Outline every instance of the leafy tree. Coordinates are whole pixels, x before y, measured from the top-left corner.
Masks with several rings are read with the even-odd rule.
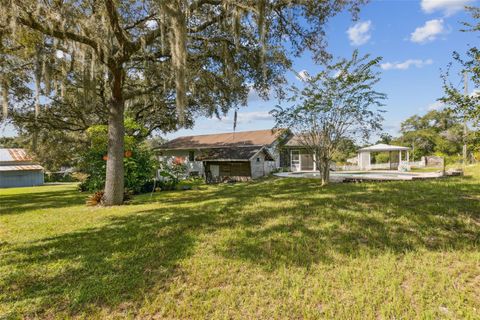
[[[371,132],[379,129],[382,119],[380,108],[386,96],[374,90],[374,87],[380,79],[377,71],[381,58],[370,59],[369,55],[360,57],[356,50],[350,59],[341,59],[337,62],[326,65],[325,69],[315,76],[306,78],[303,90],[292,86],[292,96],[290,100],[294,105],[284,109],[279,106],[272,112],[276,122],[276,127],[281,128],[287,127],[297,136],[302,146],[310,153],[315,155],[314,160],[322,178],[322,185],[327,184],[329,179],[330,163],[344,140],[359,138],[368,139]]]
[[[480,49],[474,46],[467,51],[463,58],[457,51],[453,53],[453,60],[460,65],[462,73],[467,77],[466,81],[474,84],[474,90],[472,94],[466,94],[462,92],[449,81],[449,75],[452,63],[448,67],[446,73],[442,74],[443,82],[444,96],[438,100],[449,106],[456,116],[460,118],[465,123],[469,121],[475,126],[480,125],[480,96],[479,92],[480,88]],[[474,23],[463,23],[468,28],[462,31],[480,32],[480,8],[472,7],[467,7],[474,19]],[[463,137],[463,143],[465,146],[475,140],[469,139],[472,135],[464,132]],[[467,159],[467,150],[464,150],[464,163]],[[464,129],[466,132],[466,123]]]
[[[346,163],[347,159],[356,156],[358,147],[353,139],[347,138],[340,140],[337,150],[334,153],[333,157],[333,161],[341,163]]]
[[[423,116],[415,115],[407,119],[401,123],[401,136],[393,142],[412,148],[412,159],[418,159],[423,156],[437,154],[447,156],[457,155],[461,153],[463,137],[463,128],[460,119],[452,115],[452,111],[448,109],[443,110],[432,110]]]
[[[62,100],[69,86],[74,84],[85,105],[97,99],[97,91],[104,89],[103,114],[107,115],[109,141],[105,193],[105,205],[121,204],[123,198],[124,176],[124,117],[132,104],[151,119],[153,127],[165,115],[170,115],[176,127],[189,125],[197,115],[211,115],[225,113],[230,107],[245,103],[250,85],[265,95],[271,86],[279,86],[284,82],[283,73],[290,65],[289,55],[299,55],[306,49],[311,50],[318,61],[325,57],[324,25],[329,18],[347,7],[355,14],[364,0],[329,1],[301,0],[274,1],[258,0],[201,0],[143,1],[111,0],[75,1],[71,0],[47,2],[28,0],[0,0],[0,24],[2,32],[2,54],[12,55],[20,62],[10,67],[2,60],[7,72],[3,73],[2,84],[17,78],[14,69],[23,76],[33,80],[35,89],[30,105],[35,105],[34,122],[37,126],[41,107],[41,95]],[[50,92],[53,83],[60,87],[56,94]],[[3,92],[11,95],[10,87],[5,84]],[[283,49],[287,39],[292,50]],[[25,68],[17,68],[23,63]]]
[[[391,144],[393,139],[393,136],[387,133],[382,133],[381,135],[380,133],[379,141],[378,139],[377,144]]]

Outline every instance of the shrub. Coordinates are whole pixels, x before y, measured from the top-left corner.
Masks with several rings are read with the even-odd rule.
[[[86,205],[89,206],[93,206],[100,205],[103,203],[104,191],[102,190],[103,191],[98,191],[93,194],[87,198]],[[124,192],[124,194],[123,199],[124,203],[128,203],[131,199],[131,194],[128,192]]]
[[[125,142],[124,170],[125,180],[125,188],[134,194],[152,191],[156,166],[156,161],[153,153],[142,140],[145,134],[140,126],[128,118],[125,122],[126,131]],[[89,176],[80,184],[79,189],[82,191],[94,191],[103,190],[105,186],[106,170],[106,159],[108,139],[107,136],[107,127],[102,125],[89,128],[88,132],[91,143],[91,148],[82,155],[80,166],[82,171]]]

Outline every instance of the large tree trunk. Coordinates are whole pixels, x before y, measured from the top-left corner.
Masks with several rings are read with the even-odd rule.
[[[106,173],[106,179],[104,201],[104,205],[121,205],[123,202],[124,188],[124,165],[123,161],[124,151],[124,135],[125,131],[124,124],[124,110],[123,87],[123,69],[117,69],[111,72],[112,96],[109,106],[108,133],[108,155]]]

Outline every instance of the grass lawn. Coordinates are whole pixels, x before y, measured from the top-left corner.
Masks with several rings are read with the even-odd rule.
[[[480,319],[480,167],[470,167],[467,176],[437,180],[331,185],[321,189],[318,180],[290,179],[268,179],[256,182],[231,185],[201,186],[200,190],[169,192],[137,196],[129,206],[93,209],[84,205],[86,195],[77,192],[74,185],[47,186],[34,188],[0,189],[0,318],[84,318],[211,319],[215,318],[274,319],[284,318],[333,319]]]

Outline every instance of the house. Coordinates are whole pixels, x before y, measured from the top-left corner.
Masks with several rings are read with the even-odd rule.
[[[317,170],[313,155],[309,152],[308,152],[298,136],[293,136],[291,135],[282,146],[280,156],[280,167],[288,170],[293,172],[306,171],[315,171]]]
[[[262,130],[226,133],[201,135],[179,137],[164,144],[156,149],[159,160],[161,161],[182,163],[186,165],[188,173],[192,175],[198,175],[206,177],[208,181],[220,181],[227,179],[239,181],[258,178],[267,175],[273,170],[280,166],[279,148],[283,141],[289,137],[289,131],[280,129],[276,130]]]
[[[0,148],[0,188],[13,187],[21,187],[42,185],[44,182],[44,171],[43,167],[33,162],[24,149],[12,149]]]

